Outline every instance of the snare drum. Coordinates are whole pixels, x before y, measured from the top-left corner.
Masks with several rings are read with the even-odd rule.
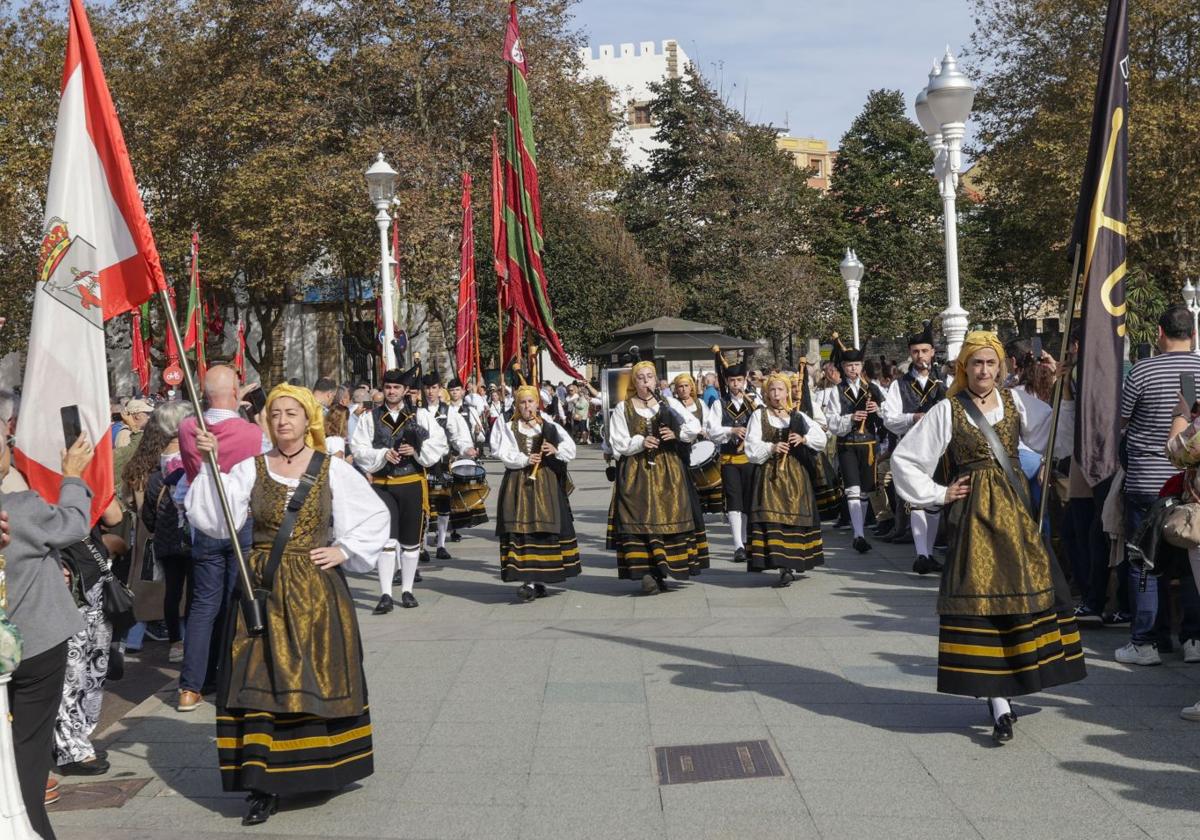
[[[458,459],[450,465],[451,484],[450,489],[451,525],[456,529],[462,527],[471,527],[488,521],[485,502],[490,494],[486,471],[482,465],[471,459]]]
[[[718,448],[711,440],[697,440],[691,444],[690,471],[693,480],[698,490],[708,490],[721,484],[720,453]]]

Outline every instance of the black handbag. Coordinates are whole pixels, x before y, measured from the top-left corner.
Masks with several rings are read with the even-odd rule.
[[[111,624],[114,638],[119,638],[137,622],[134,613],[134,595],[127,585],[113,574],[109,556],[98,549],[89,537],[83,541],[102,573],[102,590],[103,596],[102,609],[108,622]]]

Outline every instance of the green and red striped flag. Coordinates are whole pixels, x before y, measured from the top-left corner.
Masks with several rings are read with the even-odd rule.
[[[198,264],[198,250],[199,244],[198,231],[194,230],[192,237],[191,259],[189,277],[189,288],[185,334],[183,338],[183,351],[195,349],[195,360],[200,384],[202,387],[206,372],[205,341],[206,321],[200,287]]]
[[[504,218],[506,234],[508,300],[511,311],[526,322],[543,340],[554,363],[570,376],[581,379],[566,355],[556,329],[542,258],[544,248],[535,146],[527,81],[527,67],[519,33],[515,0],[508,5],[510,12],[504,47],[504,60],[509,64],[503,169],[504,173]]]

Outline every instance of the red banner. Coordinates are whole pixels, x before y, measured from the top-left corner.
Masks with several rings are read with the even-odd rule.
[[[465,386],[476,363],[477,353],[477,307],[473,226],[473,212],[471,202],[472,179],[469,173],[465,172],[461,174],[463,189],[461,203],[463,214],[460,255],[460,275],[456,324],[456,368],[458,378]]]

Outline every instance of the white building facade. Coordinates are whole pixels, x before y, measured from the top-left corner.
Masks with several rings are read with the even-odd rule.
[[[615,91],[614,108],[625,117],[625,129],[614,139],[624,152],[627,166],[647,167],[650,151],[659,146],[654,139],[656,128],[650,120],[649,103],[653,97],[649,85],[681,76],[690,60],[675,40],[663,40],[660,45],[650,40],[635,44],[602,45],[597,48],[587,47],[580,50],[586,77],[604,79]]]

